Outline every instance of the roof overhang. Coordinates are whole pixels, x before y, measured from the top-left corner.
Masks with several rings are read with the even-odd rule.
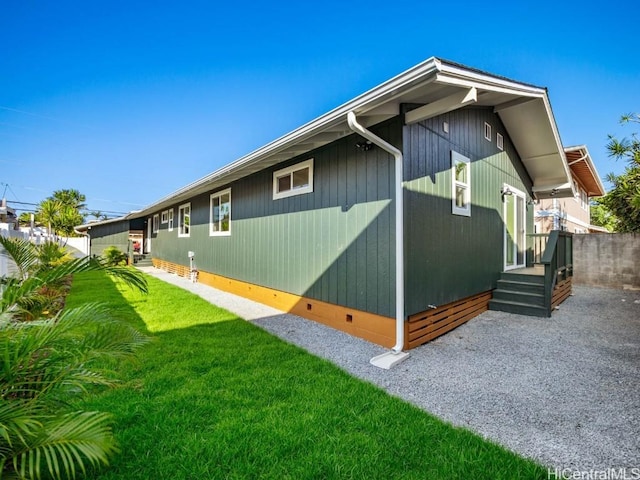
[[[138,211],[133,211],[123,216],[119,217],[112,218],[104,220],[96,221],[81,225],[74,228],[79,233],[88,231],[93,227],[98,226],[115,223],[144,216],[139,209]]]
[[[568,147],[564,149],[568,165],[569,165],[573,178],[576,178],[586,191],[589,197],[597,197],[605,195],[606,191],[586,146],[581,145],[577,146]]]
[[[492,107],[502,121],[533,183],[533,193],[537,198],[572,195],[570,175],[547,95],[546,89],[518,82],[433,57],[312,121],[202,178],[189,184],[139,211],[124,218],[134,218],[143,216],[188,199],[195,195],[214,190],[251,174],[310,151],[353,133],[347,125],[347,113],[353,111],[362,125],[367,127],[399,115],[401,103],[423,105],[417,113],[408,113],[409,123],[457,109],[470,104]]]

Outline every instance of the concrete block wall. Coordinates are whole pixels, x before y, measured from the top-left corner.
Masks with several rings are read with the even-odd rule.
[[[640,290],[640,234],[595,234],[573,235],[574,257],[574,276],[573,281],[577,284],[615,288]]]

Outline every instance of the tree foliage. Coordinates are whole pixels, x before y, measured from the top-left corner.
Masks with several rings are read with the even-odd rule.
[[[108,309],[98,304],[85,304],[78,307],[60,310],[52,318],[38,318],[25,322],[24,311],[30,308],[44,289],[51,288],[70,275],[85,271],[102,270],[124,280],[130,285],[146,291],[146,282],[139,272],[127,267],[108,267],[98,258],[71,259],[60,252],[56,244],[37,246],[23,240],[0,237],[0,244],[4,249],[4,255],[12,259],[18,267],[15,276],[2,279],[0,310],[0,435],[0,478],[37,479],[44,477],[58,479],[76,478],[78,472],[87,473],[87,467],[106,464],[117,448],[110,426],[110,416],[104,412],[78,411],[73,402],[92,386],[112,386],[116,381],[109,376],[109,364],[132,357],[137,349],[149,340],[134,329],[113,319]]]
[[[606,229],[607,231],[612,232],[616,231],[617,224],[617,220],[615,216],[603,205],[600,202],[601,199],[595,199],[590,206],[590,224],[600,226]]]
[[[614,186],[607,194],[598,201],[615,217],[615,231],[626,233],[633,232],[640,232],[640,140],[635,132],[630,137],[619,139],[609,134],[609,141],[606,146],[610,156],[618,160],[624,160],[627,164],[624,173],[617,175],[610,173],[606,179]],[[640,113],[623,115],[620,123],[640,123]]]
[[[49,233],[68,237],[77,235],[74,228],[84,222],[84,215],[80,212],[86,208],[85,202],[87,198],[76,189],[55,190],[51,196],[40,202],[36,210],[37,221],[47,226]]]

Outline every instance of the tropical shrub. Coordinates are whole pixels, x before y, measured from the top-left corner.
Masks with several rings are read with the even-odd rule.
[[[52,250],[42,249],[22,240],[0,238],[0,246],[4,247],[4,253],[16,263],[18,271],[15,276],[3,279],[0,303],[0,448],[0,478],[27,479],[49,477],[56,479],[74,478],[79,471],[85,473],[89,466],[105,465],[118,448],[110,428],[110,417],[107,413],[79,411],[73,408],[73,402],[94,386],[112,386],[116,381],[109,376],[109,362],[132,358],[136,350],[149,339],[134,329],[113,319],[105,307],[98,304],[86,304],[79,307],[59,311],[49,318],[35,317],[34,305],[42,303],[43,291],[53,289],[72,274],[93,270],[102,270],[145,292],[147,283],[140,273],[127,267],[105,265],[102,260],[89,258],[49,261]],[[30,314],[29,321],[24,321],[26,311]]]
[[[115,266],[116,265],[120,265],[122,266],[127,264],[127,255],[115,246],[108,246],[102,253],[102,257],[107,265]]]

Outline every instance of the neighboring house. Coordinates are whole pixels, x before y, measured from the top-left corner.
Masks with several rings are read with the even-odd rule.
[[[13,231],[18,229],[18,219],[14,208],[8,206],[6,198],[2,198],[0,205],[0,229]]]
[[[573,233],[608,232],[604,228],[590,224],[590,202],[591,198],[603,196],[606,192],[586,146],[580,146],[568,147],[564,149],[570,169],[575,194],[573,198],[560,198],[554,197],[537,202],[535,213],[535,233],[548,233],[552,230],[561,230]]]
[[[78,227],[91,235],[92,253],[110,244],[125,245],[130,231],[144,231],[143,250],[151,254],[155,266],[186,276],[191,275],[191,254],[197,268],[198,281],[269,304],[392,348],[392,364],[401,350],[422,344],[486,310],[503,272],[527,267],[528,234],[533,233],[533,201],[574,196],[571,176],[545,88],[525,84],[436,58],[431,58],[257,150],[138,211],[121,218]],[[550,315],[550,305],[539,314]]]

